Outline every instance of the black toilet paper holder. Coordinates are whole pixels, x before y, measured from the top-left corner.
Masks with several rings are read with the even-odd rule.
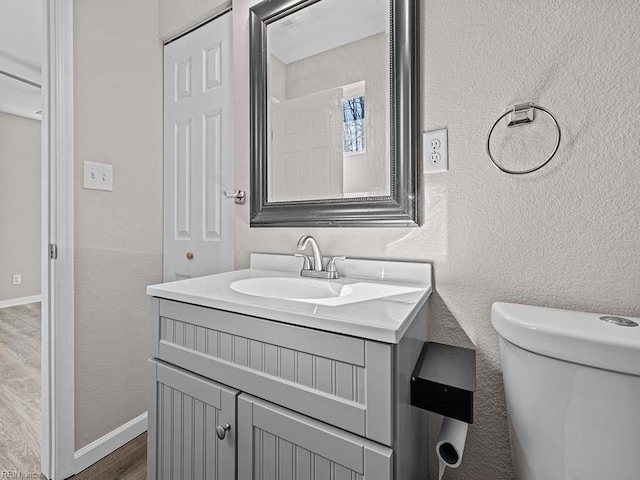
[[[473,399],[476,388],[476,352],[472,349],[447,345],[431,342],[425,342],[411,378],[411,404],[416,407],[436,413],[471,424],[473,423]]]

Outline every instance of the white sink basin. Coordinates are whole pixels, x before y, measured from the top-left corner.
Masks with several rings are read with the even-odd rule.
[[[252,278],[235,281],[230,284],[230,288],[234,291],[248,295],[271,298],[304,301],[311,301],[321,299],[333,298],[348,295],[353,292],[350,286],[324,280],[283,277],[265,277],[263,278]]]
[[[334,280],[317,279],[300,276],[301,260],[290,255],[260,254],[253,253],[251,257],[250,268],[167,283],[148,287],[147,294],[160,299],[190,304],[345,335],[398,345],[413,320],[423,322],[424,318],[415,317],[425,305],[431,291],[432,266],[426,263],[347,259],[339,264],[341,278]]]
[[[420,288],[376,283],[362,282],[347,284],[328,280],[290,277],[256,277],[235,281],[230,284],[230,288],[239,293],[260,297],[287,300],[329,306],[337,306],[369,300],[403,294],[424,291],[424,288]]]

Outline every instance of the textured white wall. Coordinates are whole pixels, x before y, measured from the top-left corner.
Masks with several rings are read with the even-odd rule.
[[[169,39],[189,29],[195,25],[215,15],[231,6],[231,0],[158,0],[159,8],[157,16],[158,24],[158,37],[163,40]]]
[[[640,4],[631,0],[582,0],[488,1],[460,0],[453,2],[421,2],[422,130],[449,127],[450,173],[423,177],[424,226],[419,229],[249,229],[249,205],[236,209],[236,268],[246,267],[250,251],[292,253],[298,237],[305,232],[314,235],[327,254],[434,262],[436,291],[432,300],[432,335],[435,340],[466,344],[465,332],[478,347],[478,389],[476,397],[476,422],[471,426],[463,466],[446,474],[446,479],[513,479],[497,339],[489,319],[491,303],[498,300],[640,316],[640,256],[638,250],[640,128],[638,79],[640,74]],[[503,174],[491,165],[484,151],[485,136],[494,120],[508,105],[532,99],[554,112],[563,129],[563,140],[557,156],[542,172],[520,178]],[[248,9],[252,0],[235,0],[234,5],[234,87],[236,187],[249,191]]]
[[[148,407],[149,301],[145,291],[147,285],[162,282],[162,46],[157,37],[157,0],[127,1],[77,0],[74,5],[75,160],[76,164],[75,211],[75,446],[77,450],[146,411]],[[112,164],[114,171],[114,192],[104,192],[82,189],[82,163],[86,160]]]
[[[41,163],[41,122],[23,117],[0,112],[0,301],[39,295],[41,290],[40,280],[41,276],[41,224],[40,185]],[[12,274],[22,274],[22,281],[21,285],[12,285]]]

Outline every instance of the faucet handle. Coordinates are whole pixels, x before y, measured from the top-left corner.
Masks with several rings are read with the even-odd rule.
[[[296,253],[295,252],[294,257],[300,257],[304,258],[303,270],[310,270],[312,269],[311,262],[310,258],[307,255],[303,254]]]
[[[346,256],[334,256],[329,259],[329,260],[327,264],[326,271],[329,272],[337,272],[335,262],[338,260],[344,261],[346,258]]]

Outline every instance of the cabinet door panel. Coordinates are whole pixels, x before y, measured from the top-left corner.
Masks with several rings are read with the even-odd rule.
[[[392,450],[325,424],[274,405],[246,394],[238,396],[239,427],[238,432],[238,480],[279,480],[293,478],[300,480],[357,480],[390,480],[392,476]]]
[[[148,479],[155,480],[201,479],[206,480],[235,480],[236,416],[236,397],[238,392],[172,366],[160,362],[152,361],[153,395],[149,418]],[[223,440],[217,439],[216,426],[228,424],[232,426]]]

